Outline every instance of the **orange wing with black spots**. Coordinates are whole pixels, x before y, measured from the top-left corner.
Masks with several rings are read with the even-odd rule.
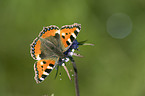
[[[76,38],[81,29],[81,24],[74,23],[73,25],[66,25],[61,28],[60,33],[61,42],[63,51],[64,53],[68,48],[69,50],[69,48],[73,42]]]
[[[47,60],[43,59],[38,61],[34,64],[35,78],[35,79],[37,83],[42,83],[40,82],[44,81],[44,79],[48,76],[55,66],[55,62],[56,64],[58,59],[45,59]]]
[[[41,60],[42,59],[41,56],[42,54],[44,59],[45,58],[44,55],[46,52],[43,51],[46,51],[41,49],[45,46],[42,46],[42,39],[44,41],[45,39],[45,42],[47,38],[50,38],[56,36],[57,33],[58,36],[56,37],[59,37],[60,31],[58,27],[54,25],[52,25],[48,27],[44,27],[42,31],[40,32],[38,36],[33,42],[30,46],[31,47],[30,51],[31,55],[33,58],[33,59],[37,60]],[[53,43],[54,42],[54,38],[51,42]],[[57,41],[56,43],[58,43]],[[50,50],[46,50],[48,51]],[[47,52],[49,53],[51,52]]]
[[[39,54],[41,54],[40,45],[41,47],[41,40],[40,42],[39,38],[36,38],[31,45],[31,47],[30,51],[31,55],[33,58],[34,59],[36,60],[39,59]]]
[[[58,27],[54,25],[50,25],[52,26],[44,27],[43,30],[39,33],[39,37],[43,38],[47,38],[51,36],[55,36],[56,32],[57,33],[59,34],[60,32]]]

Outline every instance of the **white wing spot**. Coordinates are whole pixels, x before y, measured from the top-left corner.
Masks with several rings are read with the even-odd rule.
[[[40,80],[44,80],[45,79],[41,77]]]
[[[79,32],[81,31],[77,28],[76,31]]]
[[[65,33],[62,33],[62,36],[65,36]]]
[[[75,39],[76,37],[76,36],[73,32],[72,35]]]
[[[43,74],[46,75],[50,75],[48,73],[44,71]]]
[[[68,42],[71,44],[72,43],[69,37]]]
[[[60,30],[57,30],[56,33],[60,34]]]
[[[52,67],[48,66],[47,65],[47,69],[52,69]]]
[[[40,56],[38,54],[36,58],[38,59],[36,60],[41,60]]]
[[[43,61],[41,61],[40,64],[43,65]]]

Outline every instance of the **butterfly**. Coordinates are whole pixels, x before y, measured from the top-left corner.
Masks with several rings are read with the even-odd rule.
[[[78,45],[84,44],[82,43],[77,41],[76,38],[81,29],[81,24],[80,24],[75,23],[71,25],[67,25],[63,26],[59,29],[57,26],[53,25],[46,27],[44,27],[42,31],[39,33],[38,37],[34,40],[30,46],[30,51],[31,55],[35,61],[36,60],[37,60],[34,64],[35,77],[34,77],[37,83],[40,83],[45,80],[45,79],[50,73],[57,65],[62,66],[64,66],[65,69],[67,67],[65,67],[64,63],[69,61],[70,57],[72,57],[72,55],[78,56],[82,57],[81,56],[80,54],[76,54],[75,55],[74,50],[78,50]]]

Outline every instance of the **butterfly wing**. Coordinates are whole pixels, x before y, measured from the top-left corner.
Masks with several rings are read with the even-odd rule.
[[[35,77],[34,77],[37,83],[42,83],[40,82],[44,81],[44,79],[48,76],[55,66],[56,62],[57,64],[58,58],[52,58],[54,59],[51,58],[49,59],[44,59],[37,61],[34,65]]]
[[[66,25],[62,27],[61,26],[60,36],[62,47],[63,52],[65,52],[68,48],[69,50],[69,48],[72,44],[73,42],[76,38],[81,29],[81,24],[74,23],[73,25]]]
[[[31,47],[30,51],[31,55],[33,58],[34,59],[39,61],[36,61],[34,65],[35,75],[35,79],[37,83],[39,83],[43,81],[49,74],[53,69],[55,66],[56,63],[57,65],[58,57],[59,57],[58,54],[62,54],[60,48],[61,50],[60,43],[60,31],[58,27],[53,25],[48,27],[43,28],[43,29],[39,34],[37,38],[35,39],[31,45]]]
[[[30,51],[31,55],[33,58],[33,59],[38,60],[45,59],[53,57],[57,57],[56,56],[55,50],[56,51],[60,52],[61,51],[60,42],[60,31],[58,27],[54,25],[50,25],[52,26],[46,27],[45,26],[38,36],[33,42],[30,47],[31,47]]]

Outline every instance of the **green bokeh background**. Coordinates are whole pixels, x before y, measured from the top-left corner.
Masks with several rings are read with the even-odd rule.
[[[50,96],[52,93],[55,96],[75,96],[74,82],[69,80],[63,68],[60,68],[60,71],[63,75],[54,79],[56,71],[57,70],[53,70],[43,83],[37,85],[34,79],[34,74],[33,65],[35,61],[31,57],[30,52],[30,45],[32,42],[38,35],[42,28],[51,25],[56,25],[60,27],[66,25],[76,23],[82,24],[82,29],[77,38],[79,41],[84,40],[88,40],[89,43],[95,44],[95,46],[79,46],[80,52],[77,52],[84,56],[83,58],[75,57],[74,58],[76,62],[78,70],[79,85],[80,91],[80,96],[145,96],[145,29],[145,0],[1,0],[0,3],[0,70],[0,96]],[[110,16],[116,13],[122,13],[128,15],[132,21],[132,29],[130,34],[126,37],[122,39],[117,39],[113,38],[108,34],[107,29],[107,21]],[[72,68],[71,63],[66,63],[70,71]],[[72,72],[69,74],[73,74]]]

